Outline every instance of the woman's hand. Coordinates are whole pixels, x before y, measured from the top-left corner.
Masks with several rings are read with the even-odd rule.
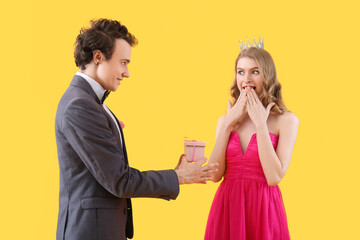
[[[249,89],[247,94],[248,98],[247,97],[248,100],[246,106],[247,111],[250,118],[256,127],[257,128],[261,127],[262,126],[266,126],[266,124],[271,108],[276,104],[274,103],[270,103],[265,109],[258,97],[254,89]]]
[[[246,89],[242,91],[241,91],[239,96],[235,104],[232,107],[232,105],[228,100],[228,110],[226,115],[225,116],[225,123],[231,128],[233,128],[237,123],[241,121],[246,112],[246,107],[248,90]]]

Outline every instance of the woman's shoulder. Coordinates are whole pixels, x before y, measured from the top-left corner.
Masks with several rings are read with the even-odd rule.
[[[289,111],[286,111],[280,115],[279,116],[279,122],[280,120],[283,124],[288,122],[293,123],[298,123],[299,121],[298,117],[293,113]]]
[[[279,129],[279,131],[284,130],[284,131],[288,131],[291,129],[296,129],[298,128],[299,120],[297,116],[293,113],[289,111],[285,111],[285,112],[278,116],[278,121],[277,121]]]
[[[289,111],[286,111],[281,114],[275,114],[271,115],[271,119],[269,123],[270,128],[272,128],[274,133],[279,133],[281,129],[285,129],[297,126],[299,121],[297,116],[293,113]]]

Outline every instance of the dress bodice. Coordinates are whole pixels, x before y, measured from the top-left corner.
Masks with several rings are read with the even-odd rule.
[[[236,131],[232,131],[230,135],[228,145],[226,151],[226,166],[225,179],[251,179],[259,181],[266,182],[266,180],[259,157],[257,141],[256,137],[256,133],[252,135],[245,153],[242,153],[241,145],[239,136]],[[272,133],[269,133],[274,149],[276,149],[278,141],[278,136]]]

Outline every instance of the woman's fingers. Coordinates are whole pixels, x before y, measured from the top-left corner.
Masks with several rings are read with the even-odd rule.
[[[260,101],[254,89],[249,90],[251,91],[253,98],[255,103],[260,103]]]
[[[250,108],[251,107],[255,104],[254,101],[254,97],[251,91],[251,89],[248,93],[248,97],[249,95],[248,100]]]
[[[236,104],[235,102],[234,106],[237,105],[235,106],[239,105],[240,102],[244,95],[245,95],[244,91],[241,91],[239,97],[237,99]]]
[[[246,104],[246,110],[251,120],[253,120],[253,110],[250,104],[250,101],[247,101]]]
[[[228,100],[227,99],[228,107],[228,111],[233,107],[230,101]]]
[[[268,104],[267,108],[266,108],[268,115],[270,113],[271,109],[275,104],[276,103],[271,102],[273,103]]]
[[[236,101],[232,106],[228,100],[228,113],[230,109],[234,108],[235,113],[236,112],[240,109],[244,107],[241,106],[243,105],[242,102],[244,102],[244,96],[246,101],[246,99],[247,91],[245,90],[241,92],[240,93],[240,94]]]
[[[248,94],[248,97],[246,102],[247,110],[251,110],[250,109],[252,106],[252,98],[250,94]]]

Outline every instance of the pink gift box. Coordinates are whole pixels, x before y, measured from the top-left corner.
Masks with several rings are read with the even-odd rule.
[[[204,152],[206,143],[204,142],[198,141],[192,140],[194,141],[186,141],[185,139],[184,146],[184,152],[188,161],[197,161],[204,157]]]

